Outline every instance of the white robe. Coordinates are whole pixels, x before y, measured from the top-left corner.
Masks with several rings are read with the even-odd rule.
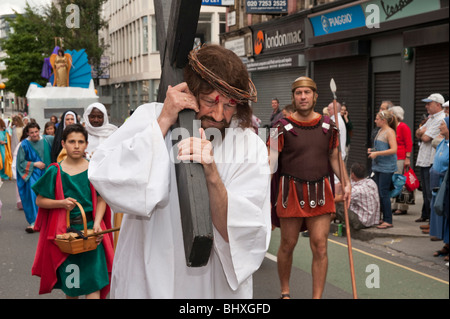
[[[270,213],[270,179],[267,150],[263,141],[250,130],[235,129],[231,134],[227,133],[224,140],[214,143],[214,156],[219,173],[228,193],[228,244],[213,226],[214,243],[210,258],[206,267],[186,267],[178,196],[172,147],[171,131],[163,138],[157,119],[163,106],[159,102],[141,105],[117,132],[99,146],[90,162],[89,178],[97,190],[113,210],[125,213],[115,254],[110,298],[253,298],[252,275],[261,265],[269,244],[271,228]],[[245,148],[235,147],[246,144]],[[230,146],[239,150],[230,150]]]

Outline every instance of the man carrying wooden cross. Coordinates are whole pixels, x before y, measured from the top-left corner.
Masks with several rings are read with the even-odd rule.
[[[186,81],[168,89],[164,103],[153,103],[141,105],[117,132],[99,146],[91,161],[88,177],[113,210],[124,212],[119,242],[116,249],[112,277],[111,298],[252,298],[252,274],[260,267],[270,240],[270,176],[267,150],[263,141],[250,129],[252,112],[248,104],[248,100],[256,100],[256,92],[243,63],[233,52],[216,45],[206,45],[190,52],[188,65],[184,71]],[[205,173],[214,238],[213,247],[208,263],[202,267],[187,267],[185,257],[180,212],[180,206],[175,175],[175,161],[191,160],[202,164]],[[200,138],[188,137],[173,147],[178,147],[178,158],[173,158],[172,141],[178,133],[170,128],[177,121],[178,113],[186,108],[196,111],[196,119],[201,121]],[[237,124],[235,128],[230,127],[232,122]]]

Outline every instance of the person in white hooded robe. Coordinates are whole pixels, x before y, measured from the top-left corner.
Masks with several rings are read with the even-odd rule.
[[[86,159],[90,160],[98,146],[117,130],[117,126],[110,124],[106,108],[103,104],[96,102],[88,106],[83,115],[84,125],[88,134],[89,143],[85,151],[85,155]],[[111,211],[112,224],[115,227],[120,227],[123,216],[122,213]],[[114,232],[114,247],[116,247],[119,235],[119,232]]]
[[[113,210],[124,212],[119,241],[116,249],[111,282],[111,298],[253,298],[252,275],[261,265],[269,245],[271,228],[270,211],[270,175],[266,145],[251,129],[251,110],[247,100],[256,100],[256,91],[241,60],[231,51],[216,45],[204,45],[198,50],[193,50],[189,56],[190,65],[185,68],[185,82],[168,88],[164,104],[154,103],[141,105],[116,133],[98,147],[90,162],[89,179]],[[193,160],[202,164],[205,173],[214,238],[211,254],[207,265],[202,267],[187,267],[185,258],[180,211],[175,170],[175,160]],[[178,143],[178,158],[174,159],[172,141],[178,137],[170,128],[177,121],[179,111],[189,109],[196,111],[196,118],[201,121],[200,138],[193,137],[185,139]],[[229,128],[232,118],[239,121],[239,128]],[[212,132],[216,136],[211,141],[205,138]]]
[[[96,102],[89,105],[83,114],[83,118],[88,135],[89,144],[86,150],[86,158],[90,159],[97,147],[113,133],[117,130],[117,126],[109,123],[107,111],[104,105],[100,103]]]

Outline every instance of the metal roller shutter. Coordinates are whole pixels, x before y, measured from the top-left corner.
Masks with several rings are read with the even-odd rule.
[[[251,77],[257,90],[258,102],[256,103],[252,103],[254,115],[261,119],[261,126],[263,126],[270,123],[270,118],[272,113],[271,102],[273,98],[277,98],[280,102],[280,109],[284,109],[284,106],[291,103],[291,86],[295,79],[305,74],[305,68],[295,68],[291,69],[287,69],[257,72],[252,72]]]
[[[392,101],[394,105],[400,105],[400,71],[392,72],[375,73],[374,80],[374,109],[373,120],[378,111],[382,101],[388,100]]]
[[[415,82],[415,107],[413,135],[418,128],[424,114],[427,114],[425,103],[421,101],[433,93],[441,93],[448,100],[449,86],[449,58],[448,43],[444,43],[442,44],[419,47],[417,47],[415,51],[416,73]],[[417,147],[418,140],[414,137],[414,159],[416,160],[419,147]],[[419,175],[419,170],[416,170],[416,174]]]
[[[371,128],[370,119],[369,92],[368,94],[369,82],[369,60],[367,56],[352,57],[314,62],[314,74],[313,79],[317,82],[319,95],[316,107],[317,112],[322,113],[322,109],[334,100],[330,88],[330,81],[333,77],[337,86],[337,97],[339,102],[345,102],[349,112],[349,117],[353,125],[353,133],[347,165],[350,166],[355,162],[359,162],[367,165],[367,143]]]

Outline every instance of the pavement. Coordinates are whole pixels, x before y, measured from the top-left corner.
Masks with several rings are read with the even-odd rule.
[[[403,215],[393,215],[393,225],[394,227],[386,229],[379,229],[375,226],[368,228],[359,230],[351,229],[350,232],[352,238],[364,241],[369,241],[375,238],[384,237],[406,237],[427,238],[431,237],[427,234],[423,234],[421,229],[419,228],[421,225],[425,225],[429,222],[415,222],[415,220],[421,217],[421,211],[423,203],[422,192],[417,190],[415,192],[415,205],[409,205],[407,214]],[[337,232],[337,224],[332,223],[330,230],[331,234]],[[345,226],[342,231],[345,235]]]

